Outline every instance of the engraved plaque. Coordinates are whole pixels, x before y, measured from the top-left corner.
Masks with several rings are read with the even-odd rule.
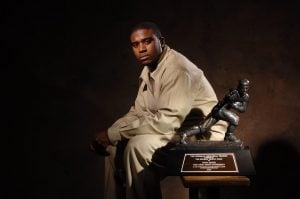
[[[190,154],[185,154],[181,168],[181,173],[238,173],[239,171],[237,166],[236,159],[234,153],[188,153]]]

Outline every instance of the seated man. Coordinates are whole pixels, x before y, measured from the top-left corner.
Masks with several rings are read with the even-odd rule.
[[[130,39],[133,52],[138,61],[143,67],[140,77],[140,84],[137,96],[134,104],[128,113],[119,119],[109,128],[97,134],[95,143],[91,146],[93,150],[97,149],[104,155],[110,155],[106,157],[105,188],[105,198],[115,198],[117,190],[113,173],[115,172],[115,157],[116,145],[126,139],[126,145],[122,155],[124,160],[124,166],[126,177],[126,198],[147,199],[153,198],[157,199],[161,198],[161,193],[159,183],[159,177],[149,165],[152,161],[152,156],[157,149],[166,145],[174,139],[177,131],[192,109],[200,109],[204,116],[208,114],[218,101],[214,91],[212,87],[204,75],[203,71],[196,66],[183,55],[166,45],[165,40],[157,26],[153,23],[149,22],[144,22],[134,26],[131,32]],[[224,140],[226,125],[223,123],[217,123],[211,130],[208,140]]]

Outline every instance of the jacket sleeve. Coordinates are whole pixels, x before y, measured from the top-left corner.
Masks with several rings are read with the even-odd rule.
[[[174,134],[190,111],[196,98],[200,103],[196,106],[203,111],[205,116],[217,102],[217,99],[214,91],[202,72],[197,78],[191,76],[191,74],[185,71],[176,70],[171,72],[173,74],[166,75],[161,81],[160,95],[156,102],[157,109],[155,112],[151,111],[138,111],[139,107],[132,107],[130,112],[108,129],[108,134],[112,143],[115,143],[123,137],[129,139],[134,136],[144,134],[148,134],[167,135]],[[222,140],[224,136],[225,127],[223,122],[217,124],[217,126],[211,129],[212,134],[211,139],[214,140]],[[137,98],[136,104],[142,104],[142,99],[140,96],[141,88]]]
[[[175,133],[176,129],[178,129],[188,113],[191,110],[193,101],[195,96],[195,89],[199,89],[199,82],[192,78],[190,74],[185,71],[175,70],[170,75],[166,75],[164,79],[160,80],[162,81],[160,90],[160,94],[156,104],[157,108],[157,112],[144,111],[139,115],[136,111],[133,117],[131,114],[131,122],[125,122],[122,124],[114,125],[108,130],[110,141],[116,141],[121,139],[121,137],[128,138],[140,134],[152,134],[165,135]],[[203,99],[205,101],[212,101],[215,103],[216,100],[215,95],[213,90],[209,90],[204,92]],[[201,78],[205,78],[203,73]],[[202,106],[206,106],[205,104]]]

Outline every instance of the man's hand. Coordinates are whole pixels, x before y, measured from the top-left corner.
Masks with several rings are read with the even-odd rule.
[[[101,131],[101,132],[96,134],[95,140],[100,144],[106,148],[108,145],[112,145],[109,139],[107,131]]]
[[[90,146],[90,149],[98,154],[102,156],[108,156],[109,154],[106,150],[106,149],[111,143],[108,137],[107,131],[102,131],[98,133],[97,133],[95,137],[95,139]]]

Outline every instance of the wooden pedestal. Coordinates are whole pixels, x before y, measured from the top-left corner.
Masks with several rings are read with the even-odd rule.
[[[184,186],[189,189],[189,199],[204,199],[202,198],[211,199],[219,199],[220,186],[221,187],[226,186],[249,186],[250,184],[250,180],[248,177],[244,176],[182,176],[181,178]]]

